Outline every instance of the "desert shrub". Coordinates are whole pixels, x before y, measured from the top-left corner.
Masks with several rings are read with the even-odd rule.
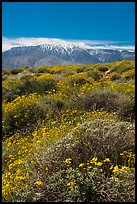
[[[55,66],[50,68],[50,73],[53,74],[58,74],[65,73],[70,70],[66,68],[68,67],[65,68],[64,66]]]
[[[25,75],[20,78],[22,81],[26,81],[30,80],[35,76],[29,75],[25,74],[27,75]]]
[[[29,80],[25,80],[25,82],[21,84],[18,88],[19,89],[20,89],[21,94],[28,93],[34,93],[32,92],[41,93],[46,93],[46,91],[49,91],[53,89],[55,85],[55,80],[50,78],[48,80],[48,78],[44,80],[38,80],[34,78],[34,79]],[[28,87],[28,89],[25,88]]]
[[[111,70],[111,72],[116,72],[117,71],[117,67],[113,67]]]
[[[18,131],[27,130],[29,127],[29,130],[33,129],[44,117],[45,113],[44,112],[39,106],[37,103],[38,96],[36,95],[38,94],[30,94],[28,97],[24,95],[17,97],[14,101],[6,103],[3,104],[3,112],[2,129],[2,133],[4,137],[7,135],[11,135],[15,133],[18,129]]]
[[[20,68],[13,68],[15,69],[11,69],[10,72],[12,74],[17,74],[22,72],[24,70]]]
[[[124,99],[124,95],[122,100],[122,97],[120,102],[119,100],[119,106],[117,112],[118,117],[123,120],[128,121],[134,121],[135,119],[135,102],[134,98],[131,99],[127,97]]]
[[[34,198],[38,201],[43,202],[51,201],[56,202],[72,202],[85,201],[89,202],[125,201],[132,201],[135,199],[134,182],[134,173],[133,169],[135,164],[134,161],[129,163],[129,157],[125,158],[125,155],[134,155],[135,149],[135,143],[134,139],[135,129],[134,125],[128,122],[120,122],[113,120],[98,120],[86,122],[76,128],[65,137],[57,141],[52,145],[48,149],[45,153],[45,158],[43,154],[41,159],[36,158],[37,163],[41,169],[38,173],[37,166],[35,168],[39,177],[41,187],[41,191],[33,187],[31,192],[33,196],[28,196],[31,202]],[[36,192],[41,192],[38,197]],[[125,173],[121,171],[125,169]],[[35,172],[33,167],[33,174]],[[42,147],[40,147],[41,151]],[[131,164],[131,166],[127,165]]]
[[[128,96],[117,92],[113,92],[106,90],[99,92],[95,92],[95,91],[90,94],[85,94],[78,96],[72,97],[71,100],[70,104],[71,108],[73,106],[79,109],[87,111],[92,110],[100,110],[102,109],[109,112],[118,112],[118,116],[122,118],[128,119],[129,118],[133,115],[134,115],[134,100],[130,100],[132,99]]]
[[[110,79],[111,81],[118,80],[122,77],[121,76],[120,74],[116,74],[112,75]]]
[[[10,87],[10,89],[3,87],[2,90],[2,100],[6,100],[6,101],[10,102],[15,99],[15,98],[19,96],[20,95],[18,95],[20,91],[17,89],[12,88],[12,90]]]
[[[35,84],[34,87],[37,91],[37,88],[39,92],[44,92],[49,91],[55,88],[56,80],[55,82],[55,77],[51,74],[43,74],[43,75],[36,77],[36,81],[35,79],[36,86]]]
[[[9,170],[4,173],[3,178],[3,201],[43,202],[73,202],[71,201],[80,202],[97,202],[120,201],[133,202],[135,198],[134,179],[134,156],[134,137],[134,125],[127,122],[120,122],[113,120],[96,120],[84,123],[76,128],[65,137],[55,142],[47,148],[47,143],[44,143],[44,140],[40,141],[35,141],[33,145],[27,137],[13,143],[16,147],[11,156],[10,154]],[[23,159],[16,149],[19,147],[20,153],[29,152],[29,157]],[[13,161],[16,151],[17,151],[18,157]],[[35,149],[31,149],[34,145]],[[42,128],[41,133],[44,133]],[[8,182],[9,186],[5,184]],[[47,132],[46,128],[43,129]],[[10,147],[9,141],[8,144]]]
[[[11,74],[10,71],[11,70],[3,69],[2,70],[2,74],[5,75],[10,75]]]
[[[88,80],[85,73],[78,73],[76,74],[70,75],[66,77],[62,80],[62,83],[65,85],[72,85],[72,86],[76,85],[80,86],[86,83]]]
[[[63,73],[63,75],[64,77],[69,76],[74,74],[74,72],[72,71],[67,71]],[[59,76],[59,75],[58,74],[58,76]],[[60,76],[61,76],[61,75],[60,74]]]
[[[3,100],[7,100],[5,101],[10,102],[14,100],[14,99],[22,94],[24,93],[20,91],[21,90],[17,88],[9,89],[8,88],[6,92],[5,90],[6,90],[4,87],[3,89],[3,97],[2,95]]]
[[[121,202],[119,201],[134,202],[135,200],[135,187],[134,174],[134,170],[131,169],[125,166],[120,167],[116,165],[114,169],[108,170],[111,166],[108,158],[101,161],[96,157],[93,157],[91,160],[80,164],[75,168],[71,165],[74,161],[70,158],[66,158],[64,162],[66,163],[66,169],[55,172],[43,185],[46,186],[42,193],[41,192],[40,197],[34,196],[37,201],[42,202],[47,202],[45,201],[53,202],[51,201],[58,202]],[[111,176],[106,176],[104,171],[108,171]],[[34,195],[37,195],[36,191]],[[44,194],[45,191],[46,197]],[[116,171],[117,169],[117,173],[115,173]],[[130,193],[129,191],[130,188]]]
[[[56,88],[55,86],[57,93],[58,91],[58,95],[62,95],[62,98],[64,95],[64,98],[68,98],[69,101],[69,97],[71,98],[73,96],[77,95],[79,91],[83,89],[82,93],[84,91],[84,87],[87,87],[88,83],[90,87],[91,84],[92,86],[93,79],[89,77],[87,78],[85,73],[78,73],[80,74],[76,74],[70,75],[66,77],[65,77],[57,83]]]
[[[21,79],[20,83],[14,86],[13,87],[13,88],[8,89],[8,91],[7,92],[3,92],[3,99],[8,101],[9,102],[13,101],[16,97],[26,94],[35,92],[34,85],[33,77],[31,76],[23,76]]]
[[[54,98],[54,100],[52,97],[50,100],[49,98],[46,102],[47,104],[51,104],[50,105],[53,109],[54,111],[63,109],[64,107],[65,109],[65,105],[66,106],[64,101],[63,100],[63,99]]]
[[[87,80],[83,78],[77,78],[79,79],[74,79],[70,80],[70,84],[74,85],[74,84],[82,86],[80,85],[82,85],[88,82],[87,81]]]
[[[28,69],[29,67],[30,66],[25,66],[24,69]]]
[[[132,65],[128,66],[130,65],[126,65],[122,64],[117,67],[117,72],[119,72],[120,74],[124,74],[123,73],[134,69],[134,66]]]
[[[131,67],[123,67],[123,70],[122,68],[121,73],[128,71],[132,69]]]
[[[81,68],[79,68],[76,70],[77,72],[78,73],[85,71]]]
[[[92,157],[96,156],[101,159],[107,157],[114,162],[120,165],[121,161],[120,153],[124,151],[135,151],[134,136],[134,125],[129,122],[118,122],[114,120],[105,120],[97,119],[90,122],[86,122],[79,126],[75,128],[73,132],[68,134],[67,136],[62,139],[58,141],[49,149],[47,153],[45,162],[44,166],[48,165],[52,170],[53,166],[55,171],[63,168],[63,161],[67,158],[72,158],[74,167],[75,167],[80,163],[82,163]],[[56,152],[56,154],[53,153]]]
[[[6,80],[8,77],[9,76],[2,76],[2,81]]]
[[[27,70],[28,72],[33,73],[33,74],[38,73],[37,68],[35,67],[29,67]]]
[[[91,70],[87,72],[88,76],[91,77],[96,81],[100,80],[101,78],[101,74],[97,71],[96,71]]]
[[[104,72],[108,71],[108,68],[103,66],[99,67],[98,66],[98,71]]]
[[[40,67],[39,67],[34,70],[38,73],[50,73],[50,70],[46,69],[48,68],[44,66]]]
[[[127,80],[131,79],[135,79],[135,73],[131,73],[133,74],[126,75],[125,78]]]
[[[41,80],[41,77],[40,79],[40,80],[32,76],[28,76],[30,75],[26,76],[23,76],[21,79],[20,83],[19,83],[15,86],[12,88],[8,90],[8,92],[3,91],[3,99],[4,99],[10,102],[11,101],[15,99],[17,97],[25,94],[34,93],[45,94],[49,91],[51,91],[55,88],[56,82],[54,78],[46,78]],[[38,76],[40,77],[42,76]]]

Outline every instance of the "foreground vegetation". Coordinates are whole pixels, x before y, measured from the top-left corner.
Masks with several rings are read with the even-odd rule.
[[[72,65],[49,67],[44,66],[35,68],[26,67],[21,69],[2,70],[2,109],[3,113],[2,120],[2,187],[3,202],[98,202],[135,202],[135,126],[134,122],[135,118],[135,92],[134,88],[135,70],[135,61],[124,60],[123,61],[106,64],[86,65]]]

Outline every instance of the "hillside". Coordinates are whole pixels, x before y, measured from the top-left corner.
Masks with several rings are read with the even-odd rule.
[[[2,195],[3,202],[135,202],[135,90],[135,60],[125,60],[105,64],[75,64],[52,66],[26,67],[2,70],[2,178]]]

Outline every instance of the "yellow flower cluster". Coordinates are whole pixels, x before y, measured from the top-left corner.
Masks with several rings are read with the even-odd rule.
[[[67,158],[66,160],[65,158],[65,163],[69,165],[71,164],[72,159],[71,158]]]
[[[68,186],[71,190],[75,190],[79,187],[76,185],[72,182],[68,182],[67,184],[67,188]]]
[[[69,173],[71,177],[71,175],[70,171],[77,171],[75,172],[76,176],[76,181],[73,176],[73,180],[68,182],[67,185],[70,189],[74,189],[73,190],[78,188],[79,184],[82,180],[85,176],[85,174],[90,175],[91,175],[91,172],[98,171],[98,173],[108,173],[108,176],[110,176],[111,180],[115,182],[113,183],[116,183],[116,185],[121,181],[122,181],[124,175],[124,173],[126,177],[124,178],[128,178],[127,176],[130,172],[132,169],[126,166],[121,166],[121,168],[117,165],[112,164],[111,160],[108,158],[104,158],[104,160],[100,161],[99,161],[97,157],[93,157],[90,161],[87,161],[87,163],[80,163],[76,169],[74,168],[73,170],[73,165],[71,166],[71,170],[69,165],[72,163],[72,159],[71,158],[67,158],[65,161],[66,165],[67,163],[69,168],[68,174]],[[80,176],[80,180],[78,179]],[[110,172],[111,170],[111,174]],[[83,176],[84,173],[84,177]]]
[[[43,182],[41,181],[37,181],[33,184],[39,185],[37,186],[42,186],[43,184]]]
[[[51,74],[47,73],[48,74],[43,74],[41,75],[36,77],[37,82],[38,81],[41,81],[49,79],[55,79],[55,76]]]
[[[123,77],[127,76],[131,74],[135,74],[135,69],[131,69],[131,70],[126,71],[122,73],[122,77]]]
[[[26,105],[31,105],[33,101],[34,102],[36,103],[36,102],[38,98],[39,97],[37,93],[33,93],[28,95],[23,95],[18,97],[14,100],[12,102],[4,103],[3,105],[3,109],[5,113],[11,111],[17,112],[16,111],[19,109],[17,108],[24,107]]]

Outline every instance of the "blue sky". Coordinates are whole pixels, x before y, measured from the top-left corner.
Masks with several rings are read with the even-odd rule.
[[[128,43],[134,44],[135,36],[135,2],[2,2],[2,36],[9,39],[11,38],[32,37],[38,38],[42,37],[47,38],[73,39],[78,40],[90,40],[113,41],[128,41]]]

